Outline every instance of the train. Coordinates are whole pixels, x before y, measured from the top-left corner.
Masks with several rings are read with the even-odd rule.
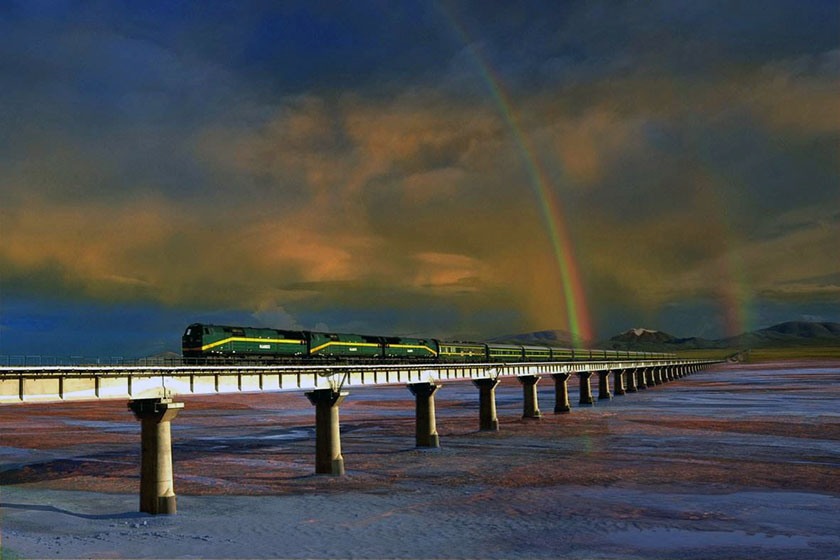
[[[477,363],[631,359],[632,360],[674,358],[675,354],[611,350],[566,348],[549,345],[481,342],[445,341],[432,338],[419,338],[287,330],[255,327],[243,327],[193,323],[186,328],[182,338],[182,353],[184,360],[205,363],[216,361],[235,361],[269,363],[370,363],[407,362],[454,363],[473,362]]]

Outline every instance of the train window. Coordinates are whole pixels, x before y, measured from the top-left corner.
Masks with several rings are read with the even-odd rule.
[[[244,330],[240,328],[232,328],[230,331],[232,335],[239,336],[244,336],[245,334]]]
[[[191,328],[187,328],[185,335],[188,336],[191,334]]]
[[[204,334],[208,334],[209,336],[210,332],[210,329],[206,327],[204,327]]]

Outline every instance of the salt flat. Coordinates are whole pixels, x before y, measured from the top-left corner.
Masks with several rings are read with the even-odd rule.
[[[446,383],[437,396],[441,450],[421,451],[413,449],[413,400],[406,388],[354,389],[342,409],[342,440],[348,476],[340,478],[314,476],[314,411],[302,394],[242,395],[186,400],[186,410],[172,423],[179,515],[160,518],[137,513],[139,470],[139,427],[122,402],[0,407],[3,430],[0,511],[4,555],[47,558],[106,557],[174,557],[543,558],[837,558],[840,549],[840,364],[812,362],[724,366],[588,408],[575,406],[569,415],[553,415],[553,387],[549,380],[539,385],[543,420],[521,421],[521,388],[517,382],[504,382],[497,391],[501,432],[478,433],[477,391],[470,383]]]

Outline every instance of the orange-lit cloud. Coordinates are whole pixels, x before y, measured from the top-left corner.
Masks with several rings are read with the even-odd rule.
[[[191,129],[184,152],[201,172],[193,184],[179,185],[161,171],[159,183],[140,181],[96,150],[76,146],[60,133],[51,138],[61,149],[0,172],[4,187],[0,255],[5,283],[21,293],[50,292],[107,301],[148,300],[168,304],[244,309],[295,327],[294,315],[302,310],[380,306],[415,314],[440,301],[463,315],[463,323],[443,328],[462,329],[474,314],[489,309],[517,313],[519,323],[506,329],[566,328],[563,290],[522,157],[493,104],[466,100],[426,87],[387,97],[356,93],[290,95],[262,108],[247,124],[219,116]],[[705,83],[636,76],[519,95],[523,125],[564,204],[592,306],[658,309],[673,301],[714,296],[721,283],[719,261],[737,249],[757,294],[785,299],[836,295],[836,285],[807,280],[839,273],[837,216],[823,213],[819,224],[770,235],[774,227],[784,228],[793,211],[813,216],[827,197],[791,201],[784,184],[768,185],[762,172],[775,156],[769,146],[838,135],[836,79],[815,71],[802,77],[795,71],[766,67]],[[740,152],[732,163],[712,132],[738,116],[745,138],[726,132],[720,136]]]

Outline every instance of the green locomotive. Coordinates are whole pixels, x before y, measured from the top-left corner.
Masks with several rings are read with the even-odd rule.
[[[672,354],[605,350],[573,349],[544,345],[528,345],[493,343],[443,341],[429,338],[388,337],[342,333],[330,333],[230,326],[194,323],[188,326],[182,338],[183,358],[188,361],[240,360],[272,363],[285,362],[315,363],[330,362],[474,362],[478,363],[589,360],[646,359],[676,357]]]

